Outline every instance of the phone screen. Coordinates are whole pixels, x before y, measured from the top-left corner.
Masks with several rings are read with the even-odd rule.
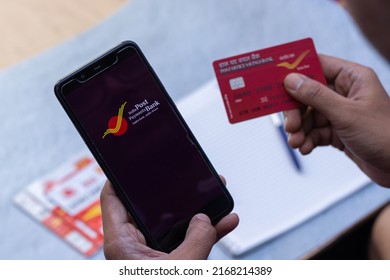
[[[233,202],[228,192],[201,149],[155,74],[136,45],[127,42],[89,65],[59,82],[56,88],[57,95],[81,134],[119,194],[124,204],[134,217],[152,247],[165,251],[169,251],[176,247],[183,239],[190,220],[195,213],[205,213],[215,222],[231,211]]]

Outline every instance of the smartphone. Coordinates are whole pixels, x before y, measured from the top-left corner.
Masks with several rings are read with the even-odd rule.
[[[206,213],[214,224],[231,211],[233,207],[233,201],[231,196],[160,81],[138,46],[134,42],[126,41],[62,79],[55,86],[55,94],[71,120],[106,175],[113,185],[122,202],[144,235],[150,247],[169,253],[183,241],[190,220],[196,213]]]

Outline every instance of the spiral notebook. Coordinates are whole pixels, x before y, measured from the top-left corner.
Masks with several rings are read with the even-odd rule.
[[[227,178],[227,186],[235,201],[235,211],[240,217],[240,223],[237,229],[221,240],[222,245],[226,247],[232,255],[239,255],[288,230],[317,214],[321,211],[370,182],[368,178],[342,153],[338,150],[326,147],[317,149],[307,156],[301,156],[297,153],[298,158],[302,166],[303,171],[299,172],[291,161],[280,133],[269,116],[254,119],[232,125],[228,121],[217,83],[214,79],[181,101],[177,104],[180,111],[211,161],[218,172]]]

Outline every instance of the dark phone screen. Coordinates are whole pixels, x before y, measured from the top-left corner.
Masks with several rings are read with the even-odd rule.
[[[62,86],[62,91],[70,108],[120,186],[143,225],[162,250],[169,250],[183,239],[189,220],[195,213],[202,212],[213,217],[213,206],[219,206],[217,211],[226,213],[231,206],[227,195],[208,163],[190,137],[158,82],[136,50],[131,48],[131,52],[111,67],[88,81],[68,88]]]

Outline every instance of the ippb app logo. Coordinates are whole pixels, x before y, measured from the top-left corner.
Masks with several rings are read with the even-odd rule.
[[[123,118],[123,113],[127,102],[124,102],[120,107],[117,116],[113,116],[109,121],[108,123],[108,127],[104,133],[102,139],[104,139],[107,135],[112,134],[116,136],[118,136],[122,135],[127,131],[128,127],[127,121]]]

